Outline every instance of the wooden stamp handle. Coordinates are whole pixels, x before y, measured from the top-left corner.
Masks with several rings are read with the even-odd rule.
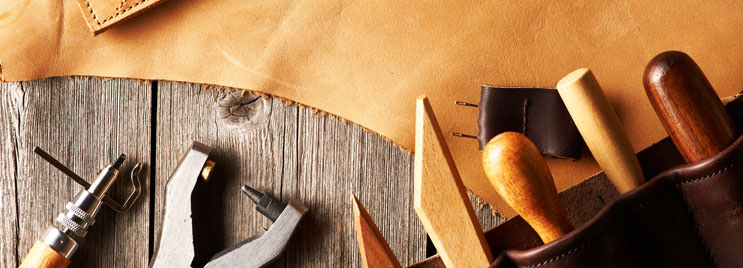
[[[557,89],[566,107],[592,154],[607,176],[620,193],[624,193],[635,188],[643,183],[645,179],[634,151],[627,137],[616,113],[609,103],[592,72],[588,69],[582,68],[567,75],[558,82]]]
[[[483,166],[486,174],[492,184],[503,199],[528,222],[545,243],[549,243],[574,229],[568,220],[559,199],[553,179],[548,167],[541,154],[534,144],[524,135],[514,132],[504,132],[491,139],[483,150]]]
[[[19,268],[65,268],[69,265],[71,261],[67,259],[56,251],[41,241],[37,240],[29,252],[24,259]]]
[[[699,67],[687,54],[677,51],[667,51],[656,56],[649,62],[645,70],[643,81],[646,92],[651,103],[677,148],[687,162],[695,162],[713,156],[731,144],[738,135],[738,131],[735,127],[733,122],[713,88]]]

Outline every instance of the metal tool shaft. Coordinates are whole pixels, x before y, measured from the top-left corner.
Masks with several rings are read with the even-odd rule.
[[[51,227],[47,232],[42,241],[63,256],[68,259],[73,255],[79,246],[78,241],[83,239],[86,235],[88,230],[95,222],[95,218],[100,210],[102,200],[106,195],[111,186],[116,180],[119,172],[119,168],[125,159],[125,155],[121,154],[117,160],[112,164],[103,169],[88,189],[80,191],[74,200],[67,203],[66,207],[67,211],[58,215],[57,222],[61,225],[62,229],[55,227]]]

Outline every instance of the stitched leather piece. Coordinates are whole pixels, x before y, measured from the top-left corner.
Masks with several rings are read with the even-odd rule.
[[[708,159],[692,164],[681,164],[683,160],[669,138],[642,151],[638,155],[646,176],[653,177],[649,182],[609,203],[592,219],[574,231],[546,245],[542,245],[538,236],[522,218],[516,217],[484,233],[491,248],[497,257],[490,268],[556,267],[577,268],[600,267],[711,267],[729,268],[743,267],[743,254],[739,254],[743,239],[743,135],[724,151]],[[738,126],[743,126],[743,101],[739,98],[726,106]],[[438,267],[440,260],[435,256],[411,267]],[[592,178],[605,176],[601,172]],[[579,209],[580,204],[573,204],[574,209]],[[666,171],[660,172],[663,168],[674,167]]]
[[[106,30],[110,27],[157,5],[166,0],[76,0],[91,32],[96,35]]]
[[[559,95],[555,89],[531,88],[508,88],[483,85],[481,89],[481,96],[479,105],[478,134],[479,149],[482,150],[490,139],[503,132],[509,131],[520,132],[530,138],[543,154],[564,158],[580,159],[583,140]]]

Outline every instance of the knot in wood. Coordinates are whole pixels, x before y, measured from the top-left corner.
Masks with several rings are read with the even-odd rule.
[[[255,94],[236,90],[229,90],[223,92],[220,96],[217,105],[217,117],[227,126],[247,130],[256,129],[266,124],[271,112],[271,107],[266,98]]]

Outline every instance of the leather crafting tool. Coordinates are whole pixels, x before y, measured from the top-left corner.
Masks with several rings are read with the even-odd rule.
[[[687,162],[696,162],[714,155],[728,147],[739,134],[730,116],[723,106],[715,91],[700,68],[687,54],[677,51],[668,51],[659,54],[650,61],[645,70],[643,81],[646,92],[653,107],[677,148]]]
[[[483,150],[488,141],[498,134],[508,131],[512,131],[521,133],[528,137],[543,154],[561,158],[579,159],[581,154],[584,143],[561,98],[556,90],[543,88],[501,87],[482,85],[481,90],[480,101],[478,105],[456,100],[455,104],[465,106],[478,108],[478,135],[474,136],[455,132],[450,133],[456,136],[478,139],[478,149]]]
[[[545,244],[550,242],[573,230],[573,227],[567,218],[565,211],[559,200],[557,191],[550,171],[542,156],[533,143],[524,135],[514,132],[505,132],[496,136],[488,142],[483,152],[482,160],[485,173],[502,198],[533,227]]]
[[[400,264],[386,241],[379,230],[377,226],[355,196],[351,194],[351,198],[353,209],[354,223],[356,235],[363,266],[366,268],[401,268]]]
[[[582,68],[572,72],[561,79],[556,87],[578,129],[597,162],[604,170],[607,176],[618,191],[624,193],[633,189],[642,184],[645,179],[634,151],[613,108],[607,99],[593,74],[589,69]]]
[[[33,151],[78,183],[86,188],[79,192],[75,199],[66,205],[67,212],[59,214],[56,220],[60,227],[50,227],[42,239],[36,241],[20,265],[21,268],[32,267],[63,268],[69,266],[71,258],[79,247],[81,242],[87,234],[88,230],[95,222],[95,217],[99,213],[102,204],[108,205],[118,213],[122,213],[129,210],[138,198],[141,191],[138,176],[140,169],[140,164],[135,165],[131,172],[131,179],[134,189],[122,206],[107,196],[109,190],[118,178],[119,169],[125,160],[125,155],[121,154],[114,163],[104,168],[98,175],[91,185],[41,149],[37,147]]]
[[[416,131],[414,171],[414,208],[443,261],[447,267],[486,267],[493,261],[493,257],[480,225],[465,191],[465,189],[442,134],[440,128],[427,97],[423,96],[417,98],[416,113]]]
[[[207,181],[216,163],[208,159],[211,149],[202,143],[194,142],[179,164],[167,183],[164,218],[158,246],[150,263],[150,267],[164,268],[177,267],[190,267],[195,255],[193,241],[193,232],[191,204],[191,195],[199,177]],[[241,190],[257,205],[256,209],[274,223],[268,230],[242,241],[231,247],[217,254],[207,263],[204,267],[262,267],[275,261],[283,251],[292,235],[296,230],[301,220],[308,210],[301,202],[293,200],[286,204],[269,195],[246,186]]]

